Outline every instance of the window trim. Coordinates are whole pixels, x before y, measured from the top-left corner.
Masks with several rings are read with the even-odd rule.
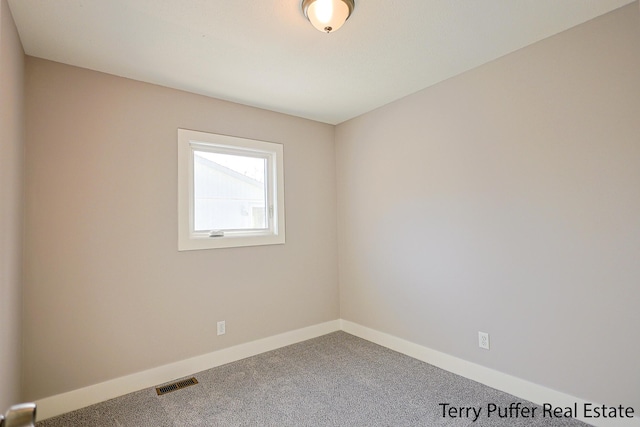
[[[178,128],[178,250],[182,251],[281,244],[285,243],[283,144],[184,129]],[[268,228],[256,230],[225,230],[223,237],[209,237],[209,231],[197,232],[193,230],[194,218],[194,151],[206,151],[259,157],[267,159],[266,183],[267,189],[267,210]]]

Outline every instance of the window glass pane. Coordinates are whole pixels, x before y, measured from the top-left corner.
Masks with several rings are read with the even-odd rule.
[[[268,229],[266,198],[266,159],[262,157],[251,157],[202,151],[194,151],[194,231]]]

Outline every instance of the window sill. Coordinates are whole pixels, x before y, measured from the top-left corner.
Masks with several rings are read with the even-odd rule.
[[[234,236],[230,235],[222,237],[208,237],[208,236],[179,239],[178,246],[178,251],[181,251],[215,249],[254,246],[285,244],[285,235],[277,235],[269,234],[271,235],[245,236],[247,235]]]

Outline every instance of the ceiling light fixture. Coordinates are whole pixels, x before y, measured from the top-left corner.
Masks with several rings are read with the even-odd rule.
[[[355,5],[354,0],[302,0],[302,7],[304,14],[314,27],[320,31],[330,33],[339,29],[350,16],[354,9]]]

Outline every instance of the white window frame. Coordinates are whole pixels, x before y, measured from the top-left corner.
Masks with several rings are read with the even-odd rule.
[[[183,129],[178,129],[178,250],[182,251],[280,244],[285,244],[285,226],[283,148],[282,144]],[[263,158],[267,159],[266,183],[268,228],[259,230],[225,230],[222,236],[210,237],[210,231],[194,231],[194,154],[195,150]]]

